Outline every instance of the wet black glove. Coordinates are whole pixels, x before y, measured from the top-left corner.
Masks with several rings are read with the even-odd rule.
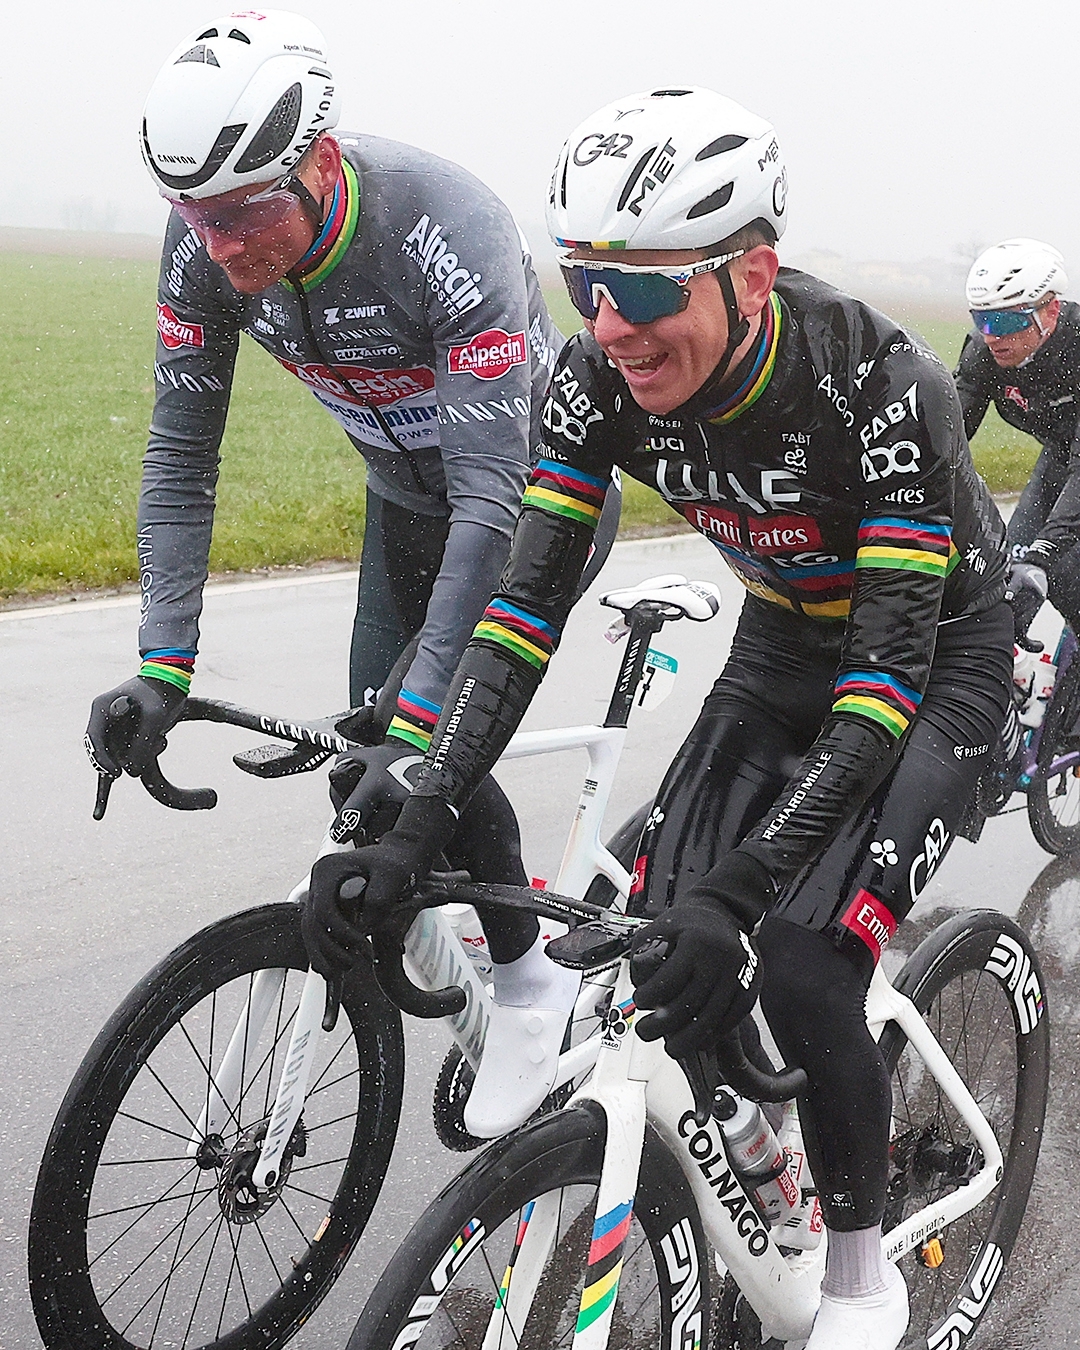
[[[1007,585],[1007,598],[1012,606],[1014,622],[1014,641],[1028,650],[1032,650],[1026,639],[1027,631],[1048,596],[1048,578],[1040,559],[1033,557],[1031,561],[1026,560],[1013,563]]]
[[[302,921],[302,933],[312,967],[328,980],[352,967],[364,936],[386,923],[399,903],[410,901],[417,884],[426,878],[436,857],[455,831],[458,819],[450,807],[437,798],[410,798],[400,814],[398,826],[383,836],[377,844],[349,852],[326,855],[315,862]]]
[[[392,828],[418,777],[424,761],[423,754],[403,741],[391,736],[382,744],[371,747],[357,747],[340,754],[329,774],[330,795],[338,814],[330,829],[331,838],[336,842],[366,843],[368,838],[379,838]]]
[[[94,699],[84,741],[89,758],[97,771],[116,779],[122,771],[138,777],[149,763],[164,750],[166,735],[180,718],[187,695],[170,682],[147,677],[137,676]]]
[[[638,1007],[658,1011],[638,1024],[638,1034],[646,1041],[664,1037],[666,1051],[674,1058],[685,1058],[693,1051],[713,1048],[719,1037],[731,1031],[751,1012],[757,999],[760,980],[760,959],[749,934],[772,902],[774,885],[765,869],[751,857],[735,852],[715,867],[666,913],[636,934],[630,971],[636,985],[635,1001]],[[648,950],[657,942],[667,943],[667,952],[658,967]]]

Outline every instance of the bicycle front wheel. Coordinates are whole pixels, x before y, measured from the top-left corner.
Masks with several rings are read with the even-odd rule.
[[[401,1021],[361,967],[348,979],[337,1029],[322,1038],[300,1121],[288,1144],[277,1185],[257,1196],[247,1183],[277,1092],[307,966],[297,906],[284,904],[247,911],[209,926],[170,954],[127,997],[93,1043],[62,1102],[38,1173],[29,1229],[29,1284],[39,1328],[48,1350],[196,1350],[269,1350],[283,1345],[316,1307],[346,1263],[375,1203],[392,1151],[404,1081]],[[241,1047],[240,1081],[220,1134],[203,1134],[200,1125],[229,1041]]]
[[[427,1210],[389,1263],[352,1333],[347,1350],[559,1350],[615,1303],[609,1350],[644,1350],[709,1344],[709,1257],[696,1206],[675,1161],[650,1132],[647,1137],[633,1212],[595,1213],[606,1128],[600,1108],[585,1104],[555,1114],[496,1144],[466,1169]]]
[[[1069,764],[1055,772],[1050,772],[1055,761],[1080,747],[1080,659],[1075,659],[1058,683],[1045,713],[1038,751],[1036,771],[1027,789],[1029,823],[1038,845],[1053,854],[1066,854],[1080,848],[1080,765]]]
[[[912,955],[895,984],[921,1012],[993,1129],[1005,1159],[1001,1182],[978,1206],[907,1255],[901,1262],[909,1286],[911,1318],[903,1348],[964,1345],[984,1315],[1015,1243],[1030,1192],[1041,1141],[1048,1089],[1049,1031],[1043,1000],[1043,981],[1035,954],[1022,930],[998,912],[978,911],[959,915],[933,931]],[[966,1126],[895,1023],[889,1023],[880,1042],[893,1079],[893,1124],[890,1176],[884,1226],[886,1233],[910,1214],[965,1184],[982,1166],[982,1154]]]

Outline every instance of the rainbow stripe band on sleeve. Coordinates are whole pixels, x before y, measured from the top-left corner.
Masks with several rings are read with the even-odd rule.
[[[875,721],[897,738],[904,734],[921,701],[922,696],[892,676],[879,672],[853,671],[842,676],[835,684],[836,699],[833,705],[833,713],[847,712]]]
[[[523,495],[522,506],[536,508],[595,527],[601,515],[607,488],[607,481],[545,459],[540,459],[534,469]]]
[[[159,649],[147,653],[143,656],[139,674],[145,678],[151,678],[172,684],[185,694],[189,692],[192,679],[196,653],[186,649]]]
[[[387,734],[412,745],[424,753],[428,750],[434,729],[441,711],[440,706],[411,692],[403,687],[398,696],[396,713],[390,723]]]
[[[890,517],[863,519],[858,532],[857,569],[882,568],[915,571],[942,578],[948,575],[959,562],[959,556],[951,540],[951,526],[937,525]]]
[[[474,640],[484,640],[498,644],[539,670],[543,670],[550,658],[558,639],[558,632],[554,627],[505,600],[497,599],[490,603],[473,634]]]

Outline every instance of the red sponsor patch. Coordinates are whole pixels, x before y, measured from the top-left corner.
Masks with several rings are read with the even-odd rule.
[[[753,517],[747,521],[750,538],[750,551],[764,556],[820,549],[823,545],[817,520],[809,516],[790,514]],[[680,508],[685,517],[696,529],[730,547],[747,551],[739,517],[736,513],[715,505],[685,503]]]
[[[647,855],[642,855],[636,861],[632,877],[632,882],[629,894],[632,896],[640,893],[644,890]]]
[[[870,950],[876,964],[897,929],[896,921],[884,903],[865,889],[860,889],[840,922],[860,938]]]
[[[1022,408],[1025,412],[1029,410],[1029,403],[1018,388],[1014,386],[1006,386],[1004,392],[1005,398],[1012,401]]]
[[[526,364],[529,360],[525,331],[510,334],[501,329],[491,329],[477,335],[467,344],[451,347],[448,354],[448,369],[450,374],[469,373],[483,380],[494,380],[503,377],[513,366]]]
[[[290,371],[317,393],[324,393],[360,406],[376,405],[386,406],[433,389],[435,382],[434,372],[427,367],[379,371],[358,366],[338,365],[333,368],[317,363],[298,365],[278,357],[283,366]]]
[[[157,307],[157,329],[165,348],[174,349],[184,346],[199,348],[204,347],[204,330],[202,325],[183,322],[177,318],[167,303],[159,303]]]

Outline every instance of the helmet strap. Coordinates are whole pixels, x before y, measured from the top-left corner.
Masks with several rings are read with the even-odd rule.
[[[727,317],[728,337],[725,349],[717,365],[703,387],[714,387],[719,385],[727,373],[738,348],[744,342],[750,331],[750,320],[741,315],[728,267],[724,266],[715,273],[724,299]]]
[[[280,185],[281,189],[288,192],[296,197],[302,209],[312,225],[317,236],[322,227],[325,204],[325,198],[318,202],[297,175],[291,173]]]

